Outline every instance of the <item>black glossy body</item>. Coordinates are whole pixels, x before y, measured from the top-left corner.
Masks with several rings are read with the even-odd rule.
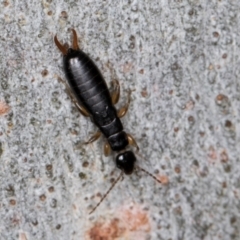
[[[67,54],[63,56],[65,74],[69,84],[75,96],[79,102],[90,114],[94,122],[108,140],[110,146],[113,151],[119,151],[124,149],[128,144],[127,134],[123,131],[123,127],[121,122],[117,115],[116,110],[112,103],[111,97],[105,81],[96,65],[94,63],[84,52],[80,50],[75,50],[69,47]]]
[[[126,175],[127,174],[131,174],[133,172],[135,161],[136,163],[136,158],[132,151],[125,151],[125,152],[118,154],[116,158],[116,163],[117,167],[124,171]]]

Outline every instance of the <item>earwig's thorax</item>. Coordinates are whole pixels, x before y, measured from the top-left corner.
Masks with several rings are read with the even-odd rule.
[[[115,151],[120,151],[127,147],[129,143],[127,138],[127,134],[123,131],[121,131],[117,133],[108,137],[108,141],[110,145],[112,150]],[[121,130],[123,129],[121,125],[119,128]]]

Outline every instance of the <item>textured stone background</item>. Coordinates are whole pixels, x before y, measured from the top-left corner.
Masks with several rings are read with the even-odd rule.
[[[152,239],[177,240],[240,239],[240,170],[239,147],[240,87],[239,83],[240,1],[200,0],[78,1],[70,0],[16,1],[7,0],[0,2],[0,178],[0,239],[110,239]],[[112,157],[103,157],[103,139],[89,146],[82,144],[96,129],[91,122],[80,115],[66,93],[64,85],[58,82],[57,76],[64,78],[60,53],[53,43],[53,38],[56,32],[60,41],[71,43],[71,28],[75,28],[79,36],[79,44],[96,62],[108,82],[114,77],[119,78],[122,94],[119,106],[125,103],[128,89],[134,89],[130,110],[123,120],[126,130],[135,137],[140,147],[140,153],[146,160],[139,158],[138,164],[162,179],[164,184],[159,184],[143,173],[135,173],[131,176],[125,176],[92,215],[87,215],[110,186],[113,179],[119,175]]]

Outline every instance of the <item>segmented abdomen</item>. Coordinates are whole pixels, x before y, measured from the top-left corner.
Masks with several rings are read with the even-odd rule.
[[[66,57],[64,67],[65,65],[65,70],[69,84],[77,98],[86,109],[93,115],[107,105],[111,104],[111,98],[106,84],[100,72],[92,60],[82,51],[78,51],[78,55],[68,57],[68,54]]]

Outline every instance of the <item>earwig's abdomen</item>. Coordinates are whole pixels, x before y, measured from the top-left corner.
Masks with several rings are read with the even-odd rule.
[[[105,136],[107,138],[112,150],[116,151],[124,149],[128,144],[128,142],[126,134],[123,130],[122,124],[120,120],[117,116],[116,110],[112,103],[110,94],[105,81],[102,76],[99,70],[92,60],[83,52],[80,50],[74,50],[70,48],[68,51],[67,55],[64,56],[64,68],[67,79],[70,86],[73,92],[80,104],[82,104],[91,115],[94,122]],[[119,137],[122,139],[119,142]]]
[[[76,51],[76,50],[69,49],[68,54],[64,58],[64,66],[67,79],[72,90],[77,98],[81,103],[92,115],[96,112],[100,110],[101,111],[104,106],[111,104],[111,98],[106,84],[100,72],[94,63],[85,53],[80,50]]]

